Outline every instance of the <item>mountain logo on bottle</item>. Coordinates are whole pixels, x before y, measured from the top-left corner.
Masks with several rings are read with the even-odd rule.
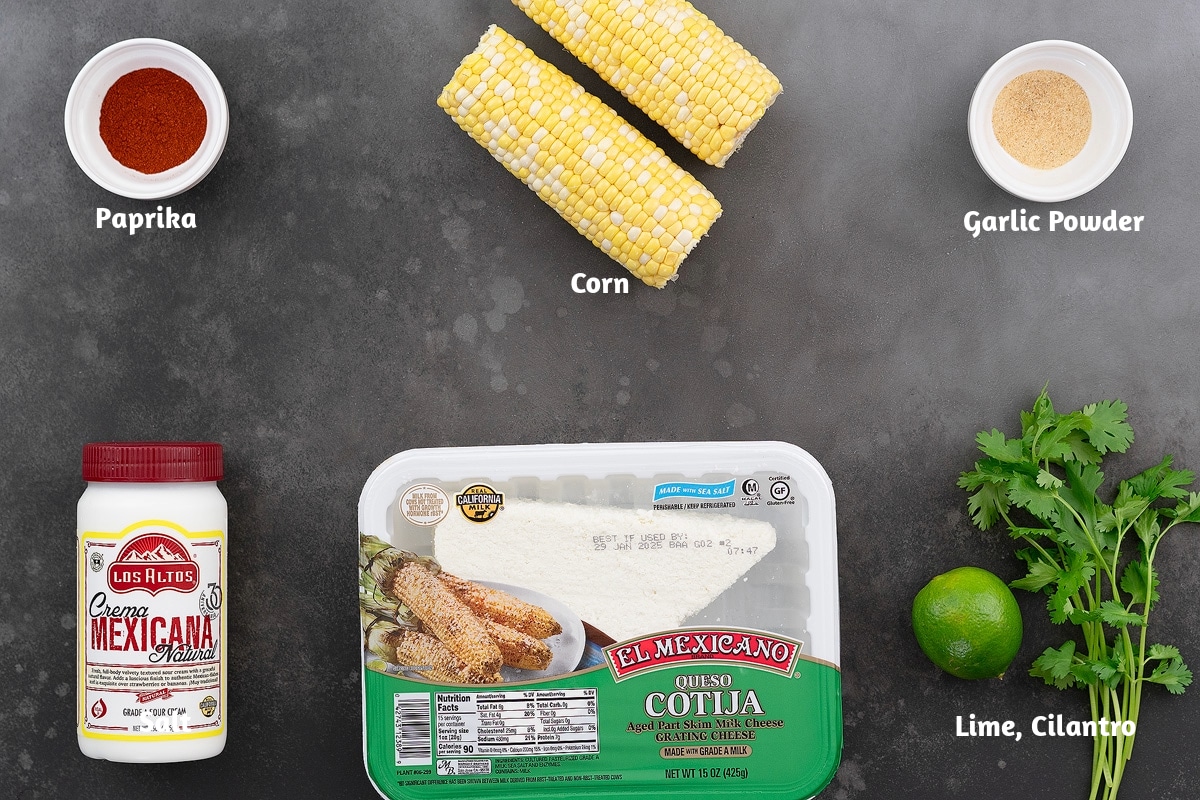
[[[128,542],[108,568],[108,584],[115,593],[146,591],[153,595],[161,591],[176,591],[187,594],[193,591],[199,586],[199,568],[189,554],[185,545],[166,533],[158,532],[141,534]]]

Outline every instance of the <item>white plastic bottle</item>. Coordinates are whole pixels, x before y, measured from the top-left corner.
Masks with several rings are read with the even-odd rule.
[[[215,483],[224,475],[221,444],[197,442],[115,442],[86,444],[83,453],[83,477],[89,484],[78,504],[78,589],[77,724],[80,750],[89,757],[124,762],[169,762],[202,759],[218,755],[225,745],[227,700],[226,663],[227,503]]]

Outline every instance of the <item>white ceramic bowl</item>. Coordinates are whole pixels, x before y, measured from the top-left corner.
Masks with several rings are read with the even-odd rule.
[[[1019,197],[1038,202],[1059,202],[1083,195],[1103,182],[1115,169],[1122,159],[1131,137],[1133,125],[1133,109],[1128,89],[1116,69],[1103,56],[1080,44],[1061,40],[1045,40],[1024,45],[1003,56],[984,74],[973,95],[969,110],[968,129],[971,146],[983,170],[1000,187]],[[1092,111],[1092,131],[1083,149],[1074,159],[1059,167],[1047,171],[1023,165],[1007,153],[996,138],[992,125],[993,108],[1000,91],[1016,77],[1032,70],[1052,70],[1065,74],[1078,82],[1088,97]]]
[[[139,38],[116,43],[99,52],[79,72],[68,95],[65,111],[65,131],[70,150],[82,170],[96,183],[115,194],[136,199],[161,199],[179,194],[195,186],[213,169],[220,157],[227,139],[229,120],[227,101],[219,82],[209,67],[197,56],[182,46],[161,39]],[[101,106],[107,92],[120,77],[132,71],[146,68],[164,68],[191,82],[206,110],[208,127],[199,149],[184,163],[158,174],[145,174],[122,165],[110,153],[100,136],[99,123]]]

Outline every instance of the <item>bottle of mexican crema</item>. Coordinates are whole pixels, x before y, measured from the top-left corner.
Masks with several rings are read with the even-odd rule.
[[[77,715],[79,748],[88,757],[123,762],[173,762],[207,758],[220,754],[226,742],[226,594],[227,504],[215,482],[223,477],[222,445],[203,442],[112,442],[86,444],[83,453],[83,478],[89,483],[78,504],[78,596]]]

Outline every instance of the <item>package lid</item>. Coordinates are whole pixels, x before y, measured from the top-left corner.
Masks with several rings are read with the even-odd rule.
[[[835,502],[831,480],[817,460],[802,448],[776,441],[732,442],[565,444],[413,449],[395,455],[376,468],[363,487],[359,504],[359,529],[363,533],[389,540],[394,533],[394,509],[398,492],[415,480],[467,481],[484,477],[499,481],[528,476],[549,479],[567,476],[600,479],[616,474],[647,478],[663,474],[697,475],[715,473],[743,474],[767,472],[786,472],[792,477],[796,494],[803,496],[806,508],[804,532],[808,556],[808,568],[801,578],[811,595],[807,628],[811,639],[810,656],[840,666],[840,623],[838,599]]]

